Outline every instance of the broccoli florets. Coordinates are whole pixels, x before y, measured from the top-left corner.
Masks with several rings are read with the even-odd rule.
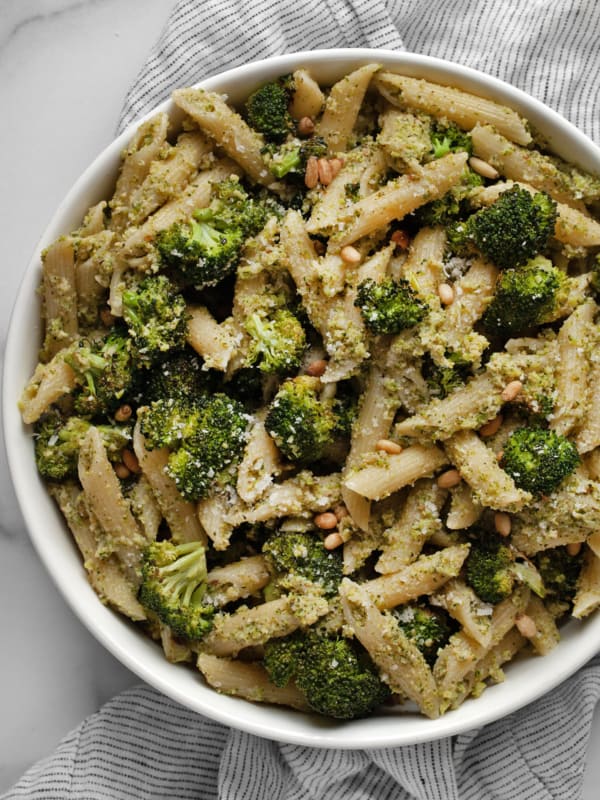
[[[284,382],[270,406],[265,421],[265,427],[285,457],[299,463],[310,463],[320,459],[328,446],[336,439],[338,421],[332,402],[321,400],[318,393],[321,384],[318,379],[307,376],[301,376]]]
[[[270,374],[288,375],[299,370],[307,346],[306,335],[300,322],[293,314],[285,309],[278,309],[271,318],[264,317],[257,313],[252,314],[248,319],[245,326],[252,339],[249,350],[248,361],[249,365],[257,365],[261,371]]]
[[[204,545],[200,542],[194,542],[175,544],[169,541],[151,542],[145,551],[142,560],[142,580],[138,597],[143,606],[155,613],[164,624],[171,628],[174,634],[187,639],[196,640],[203,638],[212,628],[215,607],[205,602],[207,565]]]
[[[217,391],[220,381],[219,373],[214,370],[205,369],[201,360],[193,350],[188,349],[171,353],[146,373],[143,396],[148,401],[171,399],[190,401],[203,395]]]
[[[431,140],[434,160],[440,158],[451,152],[455,152],[466,151],[470,156],[472,153],[472,141],[470,135],[458,128],[455,124],[451,123],[447,125],[434,125],[431,132]]]
[[[544,192],[538,192],[532,195],[527,190],[515,186],[502,193],[494,203],[470,216],[466,221],[456,223],[447,229],[447,237],[450,250],[458,255],[467,256],[478,250],[503,270],[520,266],[544,251],[554,231],[557,215],[557,207],[555,201]]]
[[[513,557],[511,551],[496,536],[483,534],[471,544],[471,548],[466,560],[466,581],[483,601],[493,604],[498,603],[511,594],[515,581],[515,575],[513,569]]]
[[[264,664],[273,683],[281,688],[294,678],[299,689],[304,693],[311,708],[321,714],[339,719],[352,719],[366,716],[381,704],[390,694],[389,688],[382,682],[367,654],[360,646],[346,639],[326,636],[310,631],[306,633],[299,632],[285,638],[272,640],[265,646]]]
[[[131,339],[119,331],[112,331],[101,340],[81,341],[78,347],[71,349],[65,359],[77,375],[79,387],[73,394],[75,412],[84,415],[93,415],[112,412],[123,402],[127,395],[133,392],[137,379],[134,354]]]
[[[540,552],[534,558],[537,568],[541,575],[549,599],[555,599],[561,602],[572,603],[577,589],[577,584],[583,561],[583,549],[575,556],[569,555],[566,547],[561,546]]]
[[[47,479],[60,481],[77,476],[78,459],[81,443],[92,423],[88,420],[73,416],[65,419],[57,412],[50,411],[39,420],[35,429],[35,455],[36,465],[41,476]],[[97,425],[109,458],[115,461],[120,461],[122,451],[131,442],[131,428],[127,426]]]
[[[428,664],[432,666],[437,657],[438,650],[446,645],[453,631],[448,615],[440,609],[433,609],[418,605],[407,605],[393,609],[393,614],[402,630],[421,652]]]
[[[514,335],[543,322],[545,317],[556,307],[557,299],[567,280],[565,274],[544,257],[538,256],[517,269],[510,269],[502,272],[497,281],[494,298],[481,319],[488,332],[506,335]]]
[[[503,448],[502,467],[513,479],[517,486],[537,496],[549,494],[555,490],[566,476],[573,472],[580,460],[576,447],[569,439],[553,431],[537,427],[522,427],[514,431],[508,438]]]
[[[442,399],[446,397],[456,389],[464,385],[470,374],[471,368],[471,364],[465,361],[455,354],[446,352],[445,355],[448,360],[452,362],[452,366],[444,367],[437,364],[429,357],[424,357],[422,369],[422,373],[427,383],[431,396]]]
[[[137,356],[143,365],[150,366],[170,351],[180,349],[185,345],[187,324],[186,302],[182,295],[178,293],[170,280],[164,275],[146,277],[136,286],[123,292],[123,316],[133,340]]]
[[[270,141],[279,142],[283,140],[293,128],[293,122],[288,110],[288,106],[291,98],[292,82],[290,77],[285,76],[277,80],[269,82],[263,85],[250,95],[246,102],[247,121],[252,128],[261,133]]]
[[[284,573],[293,576],[299,576],[321,586],[326,597],[331,597],[336,594],[342,578],[342,558],[339,550],[327,550],[318,536],[307,532],[286,532],[278,531],[269,538],[263,548],[276,573]]]
[[[360,310],[367,328],[375,334],[394,334],[418,324],[425,316],[427,312],[427,306],[420,300],[407,281],[403,279],[395,280],[390,278],[378,283],[368,279],[359,284],[355,304]]]

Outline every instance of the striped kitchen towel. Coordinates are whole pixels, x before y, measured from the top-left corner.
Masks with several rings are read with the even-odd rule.
[[[547,696],[498,722],[451,739],[401,748],[355,751],[319,750],[256,738],[197,715],[143,685],[118,696],[66,737],[52,756],[33,767],[2,799],[87,800],[163,799],[228,800],[428,800],[573,800],[580,798],[593,711],[600,693],[600,656]],[[402,48],[459,62],[509,81],[552,106],[600,144],[600,49],[597,45],[600,4],[594,0],[270,0],[181,0],[176,6],[161,37],[125,100],[120,129],[169,95],[171,90],[245,62],[296,50],[356,46]]]

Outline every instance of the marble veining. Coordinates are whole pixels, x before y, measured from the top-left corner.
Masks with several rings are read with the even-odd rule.
[[[3,345],[10,310],[24,269],[54,209],[77,176],[113,136],[123,98],[167,18],[175,0],[0,0],[0,107],[4,113],[0,133],[0,218],[2,222],[2,253],[0,271],[0,341]],[[0,671],[0,793],[14,782],[30,764],[51,752],[63,736],[118,691],[138,681],[91,637],[63,600],[38,559],[28,539],[12,488],[3,448],[0,452],[0,604],[2,624]],[[596,799],[600,773],[600,714],[596,715],[590,746],[584,800]]]

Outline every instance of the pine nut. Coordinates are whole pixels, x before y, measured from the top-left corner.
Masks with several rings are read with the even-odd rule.
[[[361,255],[359,251],[351,245],[346,245],[340,252],[340,256],[345,263],[351,265],[357,265],[361,260]]]
[[[535,621],[528,615],[524,614],[520,614],[516,616],[515,625],[523,637],[530,639],[534,638],[538,633]]]
[[[305,116],[300,119],[297,125],[297,131],[300,136],[307,137],[311,136],[315,129],[315,124],[311,117]]]
[[[335,178],[340,171],[343,165],[343,161],[338,158],[333,158],[329,160],[330,168],[331,166],[332,177]]]
[[[115,323],[115,318],[108,308],[103,308],[100,312],[99,316],[102,323],[105,327],[110,327]]]
[[[397,443],[387,439],[381,439],[376,443],[375,448],[376,450],[385,452],[389,454],[397,454],[401,453],[403,448]]]
[[[343,544],[343,538],[339,533],[335,532],[330,534],[323,539],[323,544],[326,550],[331,550],[335,549]]]
[[[310,156],[307,162],[305,173],[305,184],[308,189],[312,189],[316,187],[319,180],[318,161],[315,156]]]
[[[319,359],[312,362],[307,366],[306,370],[306,374],[310,376],[317,377],[321,377],[324,373],[326,369],[327,365],[327,361],[323,359]]]
[[[408,235],[405,231],[400,229],[395,231],[391,236],[391,240],[395,245],[401,249],[407,249],[410,243],[410,239]]]
[[[573,557],[577,556],[580,552],[582,547],[582,543],[580,542],[567,543],[566,548],[568,555]]]
[[[318,239],[314,239],[312,242],[313,247],[317,255],[325,255],[327,248],[326,244],[322,241]]]
[[[493,436],[497,433],[503,421],[503,418],[501,414],[498,414],[495,418],[491,420],[480,428],[479,431],[480,436],[484,437],[484,438]]]
[[[338,521],[336,515],[332,512],[324,512],[319,514],[314,517],[314,522],[317,527],[323,530],[331,530],[337,527]]]
[[[318,172],[318,177],[321,184],[325,186],[332,182],[333,176],[331,166],[329,160],[325,158],[319,158],[317,162]]]
[[[499,177],[499,172],[489,163],[473,155],[469,160],[468,163],[472,170],[484,177],[494,180]]]
[[[129,477],[131,473],[130,472],[125,465],[121,463],[114,464],[114,470],[116,474],[119,479],[125,479]]]
[[[439,488],[446,489],[451,488],[458,485],[462,481],[462,477],[457,469],[450,469],[440,475],[437,479],[437,484]]]
[[[443,283],[438,286],[438,295],[440,300],[442,304],[447,306],[452,304],[454,300],[455,296],[454,290],[452,286],[445,283]]]
[[[126,449],[122,451],[122,459],[125,466],[129,471],[135,474],[140,472],[140,468],[138,460],[134,453],[130,450]]]
[[[340,521],[344,518],[348,516],[349,514],[348,510],[344,504],[339,504],[333,509],[333,513],[334,513],[338,521]]]
[[[504,402],[508,402],[512,401],[519,395],[523,388],[522,382],[518,380],[513,381],[509,382],[501,394],[501,398]]]
[[[505,512],[496,512],[494,516],[494,523],[496,531],[500,536],[506,537],[510,535],[512,524],[511,518],[509,514]]]
[[[132,408],[127,403],[118,408],[114,415],[114,419],[118,422],[125,422],[131,418],[132,412]]]

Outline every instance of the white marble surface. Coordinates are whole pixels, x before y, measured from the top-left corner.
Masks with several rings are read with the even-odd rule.
[[[112,137],[124,95],[166,19],[175,0],[0,0],[0,105],[3,123],[0,129],[0,219],[2,223],[2,259],[0,271],[0,324],[3,343],[9,313],[23,270],[50,215],[75,178]],[[0,456],[0,603],[2,627],[0,670],[0,792],[10,786],[29,765],[52,751],[62,736],[114,694],[138,680],[95,641],[66,606],[31,548],[9,481],[3,450]],[[600,783],[600,713],[596,714],[589,750],[583,800],[596,800]]]

